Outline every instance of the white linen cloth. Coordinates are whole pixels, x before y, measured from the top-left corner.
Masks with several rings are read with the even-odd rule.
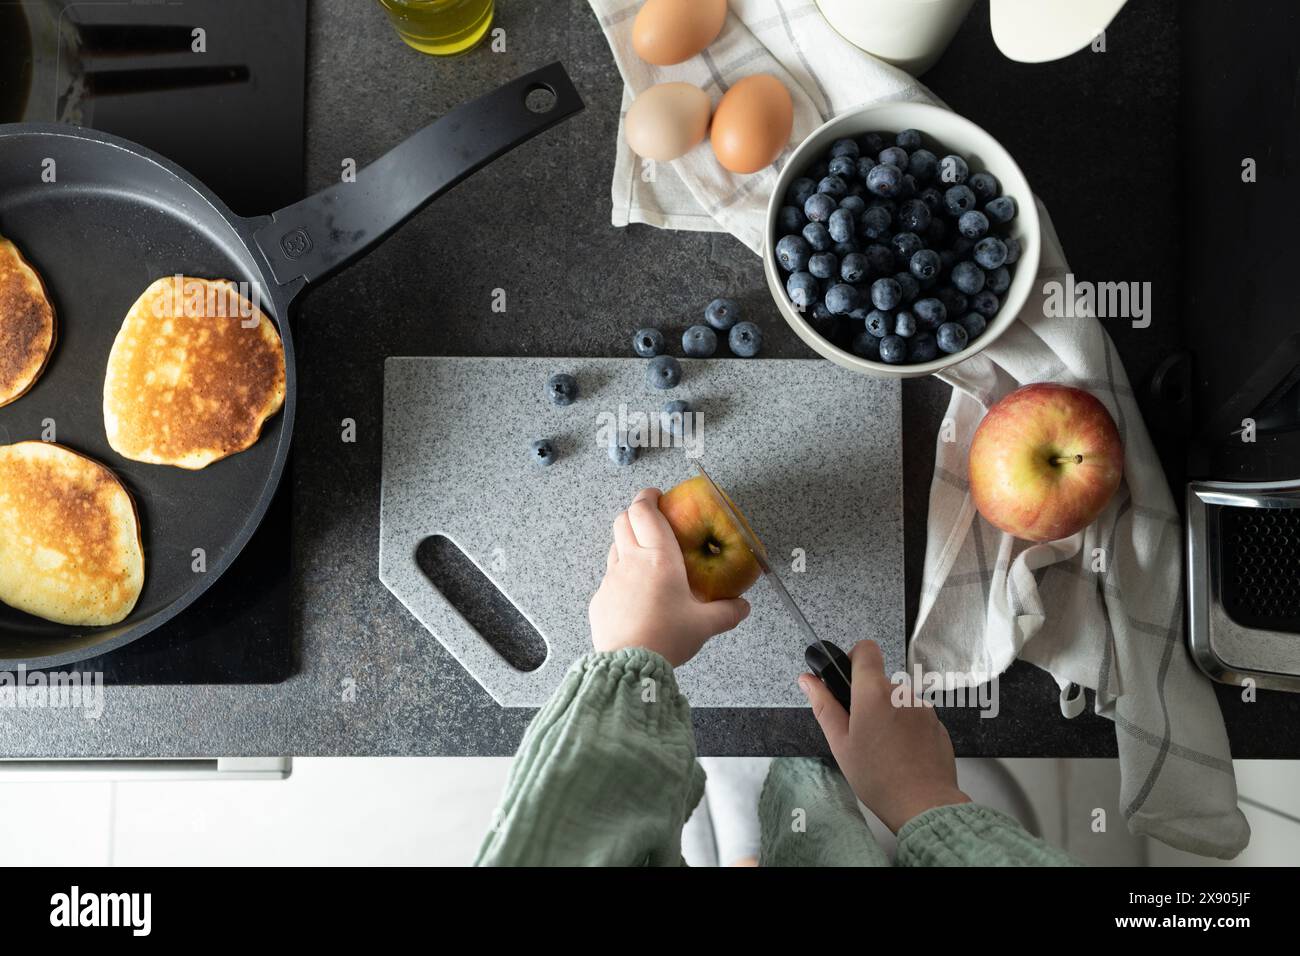
[[[1249,842],[1249,826],[1240,811],[1226,732],[1211,684],[1193,665],[1184,643],[1180,521],[1122,365],[1099,321],[1093,317],[1051,318],[1043,313],[1044,285],[1069,271],[1050,218],[1040,205],[1044,237],[1038,289],[1015,324],[994,344],[941,376],[955,389],[936,450],[920,610],[909,648],[909,665],[944,674],[950,687],[985,681],[1021,657],[1052,673],[1062,691],[1062,712],[1070,716],[1082,709],[1082,694],[1069,694],[1071,684],[1095,690],[1095,712],[1115,723],[1122,778],[1120,808],[1131,830],[1197,854],[1232,858]],[[1062,541],[1030,546],[996,530],[976,513],[966,483],[966,458],[973,431],[989,405],[1021,384],[1051,380],[1087,389],[1105,404],[1118,424],[1126,450],[1124,484],[1102,516],[1085,531]],[[735,79],[767,72],[784,81],[796,104],[792,144],[797,144],[829,117],[864,105],[898,100],[939,101],[912,77],[850,45],[824,21],[812,0],[732,0],[723,33],[703,54],[679,65],[660,68],[642,62],[631,48],[631,25],[640,3],[633,0],[590,0],[626,85],[623,113],[635,94],[658,82],[683,81],[699,85],[716,101]],[[626,147],[621,122],[612,192],[614,226],[637,222],[665,228],[729,232],[760,253],[767,203],[788,149],[773,167],[748,177],[730,174],[717,163],[707,142],[672,164],[645,164]]]

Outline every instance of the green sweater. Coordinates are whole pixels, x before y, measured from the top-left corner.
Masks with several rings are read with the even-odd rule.
[[[703,795],[705,774],[697,762],[689,706],[679,690],[671,667],[661,656],[640,648],[589,654],[575,663],[554,695],[530,724],[515,760],[503,799],[478,855],[476,865],[682,865],[681,829]],[[872,837],[849,786],[837,770],[813,759],[775,759],[760,798],[761,865],[884,866],[889,862]],[[897,865],[908,866],[1000,865],[1069,865],[1070,857],[1031,836],[1010,817],[988,808],[966,804],[930,809],[911,820],[898,832]]]

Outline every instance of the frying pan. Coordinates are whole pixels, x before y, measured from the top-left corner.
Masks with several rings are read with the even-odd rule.
[[[556,63],[521,77],[441,117],[344,182],[269,215],[245,219],[234,214],[195,178],[155,153],[114,136],[66,125],[0,124],[0,234],[14,241],[45,280],[58,320],[58,343],[46,371],[28,394],[0,410],[0,444],[45,438],[91,456],[116,472],[136,500],[147,562],[145,587],[132,614],[116,626],[93,628],[53,624],[0,604],[0,669],[51,667],[112,651],[149,633],[186,608],[225,571],[257,528],[281,478],[291,441],[297,392],[290,308],[299,294],[367,252],[432,200],[502,154],[580,111],[584,106],[561,64]],[[152,281],[175,274],[249,282],[259,306],[278,327],[286,359],[286,396],[282,412],[270,420],[254,447],[195,472],[129,461],[109,448],[102,415],[103,380],[111,345],[130,305]],[[537,111],[536,99],[550,100],[549,110]]]

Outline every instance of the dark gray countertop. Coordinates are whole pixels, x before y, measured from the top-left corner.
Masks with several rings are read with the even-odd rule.
[[[609,226],[609,189],[622,84],[587,3],[498,0],[498,25],[506,29],[508,52],[479,51],[441,62],[398,43],[378,6],[349,0],[316,0],[312,9],[308,88],[308,185],[317,190],[336,180],[344,157],[369,162],[432,117],[526,70],[562,58],[588,105],[585,113],[494,163],[420,214],[372,254],[308,295],[295,323],[301,394],[293,468],[296,671],[284,684],[258,687],[108,687],[105,715],[93,722],[72,711],[11,711],[0,723],[0,752],[12,756],[175,755],[512,754],[532,713],[499,708],[379,582],[377,573],[383,361],[390,355],[625,355],[632,330],[643,324],[684,329],[718,293],[736,297],[764,328],[768,357],[811,356],[784,325],[766,293],[759,260],[730,236]],[[1151,280],[1155,291],[1155,322],[1146,330],[1110,327],[1133,382],[1140,385],[1176,339],[1180,214],[1176,171],[1180,70],[1175,0],[1136,0],[1108,30],[1108,51],[1035,67],[1009,63],[991,45],[986,2],[979,2],[948,54],[924,80],[953,107],[990,130],[1015,155],[1052,214],[1076,273],[1085,278]],[[1018,665],[1002,680],[1000,717],[982,721],[970,710],[945,714],[957,751],[966,755],[1113,756],[1113,727],[1090,713],[1068,722],[1058,714],[1054,681],[1030,666]],[[922,379],[904,385],[904,455],[909,622],[916,606],[935,431],[947,401],[947,387]],[[695,711],[700,751],[706,754],[821,754],[825,746],[810,715],[802,710],[713,710]],[[1267,695],[1247,706],[1227,691],[1221,695],[1236,756],[1295,756],[1300,696]],[[1177,450],[1156,435],[1172,481],[1181,483]],[[492,313],[491,294],[506,288],[510,311]],[[339,440],[342,420],[356,420],[356,443]]]

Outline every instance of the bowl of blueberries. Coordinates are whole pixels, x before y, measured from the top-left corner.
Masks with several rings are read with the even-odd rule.
[[[779,310],[800,338],[821,355],[842,366],[877,376],[914,377],[935,373],[976,353],[1004,333],[1027,301],[1037,273],[1040,250],[1039,221],[1032,191],[1014,159],[985,130],[946,109],[920,103],[893,103],[849,112],[822,125],[797,148],[780,175],[768,209],[765,273]]]

